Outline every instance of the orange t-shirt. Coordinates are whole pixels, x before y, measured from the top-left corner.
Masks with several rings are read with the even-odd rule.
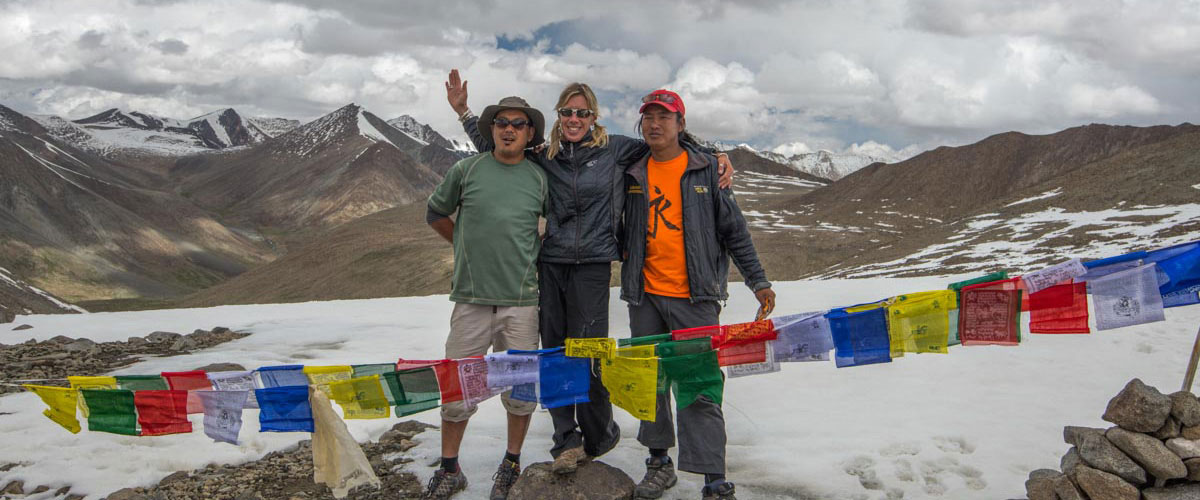
[[[665,162],[658,162],[651,157],[648,162],[646,194],[649,202],[646,251],[643,271],[645,283],[645,292],[669,297],[690,298],[684,245],[681,190],[681,178],[687,166],[688,156],[686,151],[677,157]]]

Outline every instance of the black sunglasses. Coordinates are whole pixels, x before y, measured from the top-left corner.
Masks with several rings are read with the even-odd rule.
[[[568,118],[573,115],[581,119],[585,119],[589,117],[593,116],[594,112],[589,109],[561,108],[558,108],[558,113],[560,117]]]
[[[511,125],[516,130],[523,130],[525,126],[530,124],[530,121],[523,119],[518,119],[510,120],[503,118],[495,118],[493,121],[493,125],[501,129],[503,129]]]
[[[676,102],[676,98],[672,96],[664,94],[650,94],[643,97],[642,100],[643,103],[649,103],[653,102],[658,101],[666,103],[671,104]]]

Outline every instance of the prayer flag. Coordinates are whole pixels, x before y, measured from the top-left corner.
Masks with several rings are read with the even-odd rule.
[[[1019,277],[1006,280],[976,284],[963,288],[959,306],[959,334],[963,345],[1018,345],[1020,338],[1020,331],[1021,291],[1018,286]]]
[[[772,320],[767,319],[753,322],[726,325],[721,328],[721,332],[720,341],[717,347],[726,347],[747,344],[751,344],[777,339],[777,332]]]
[[[112,389],[81,389],[81,393],[89,408],[88,425],[89,431],[96,431],[135,436],[138,435],[136,409],[133,391]]]
[[[314,428],[311,445],[314,483],[328,485],[334,498],[346,498],[350,490],[365,485],[377,490],[381,484],[363,450],[349,432],[345,422],[334,412],[329,399],[323,391],[310,389],[310,404],[312,409]],[[330,381],[331,391],[334,384],[343,384],[347,381]]]
[[[857,308],[834,309],[825,315],[828,320],[835,349],[835,366],[842,367],[891,362],[890,353],[890,344],[886,321],[886,311],[878,306],[865,309],[861,306]]]
[[[708,326],[704,326],[671,331],[671,340],[679,341],[680,340],[687,340],[699,338],[712,338],[721,336],[722,330],[720,325],[712,325]]]
[[[212,390],[212,385],[204,371],[196,370],[195,371],[177,372],[162,372],[162,376],[167,382],[171,390],[184,390],[189,392],[199,390]],[[195,396],[189,395],[187,402],[187,413],[201,413],[203,410],[202,403]]]
[[[204,409],[203,427],[205,435],[219,442],[224,442],[236,445],[242,422],[242,416],[244,405],[251,398],[245,393],[254,391],[234,390],[214,390],[212,391],[196,391],[196,395],[202,402]]]
[[[951,290],[937,290],[897,296],[890,300],[887,307],[890,344],[890,354],[892,358],[903,356],[905,352],[922,353],[947,353],[949,329],[949,310],[956,308],[956,293]]]
[[[1077,258],[1022,276],[1022,280],[1026,287],[1026,293],[1030,295],[1055,285],[1067,282],[1087,273],[1088,269]]]
[[[260,380],[260,384],[261,388],[268,388],[292,386],[307,386],[309,382],[306,376],[303,372],[303,365],[282,365],[278,366],[259,367],[256,372]]]
[[[607,359],[613,357],[616,349],[616,340],[611,338],[568,338],[565,343],[566,355],[570,357],[578,357],[598,359]]]
[[[678,340],[658,343],[654,346],[656,355],[662,358],[695,354],[709,351],[713,349],[712,344],[710,339],[706,337],[700,337],[684,340]]]
[[[616,354],[617,357],[639,358],[651,358],[656,357],[656,345],[642,345],[640,346],[633,346],[618,348]]]
[[[391,363],[378,363],[374,364],[367,364],[353,365],[353,378],[363,377],[373,375],[381,375],[380,382],[384,387],[385,396],[390,406],[396,404],[393,395],[395,392],[391,385],[395,379],[393,378],[383,377],[384,374],[396,371],[395,364]]]
[[[732,366],[746,364],[766,362],[769,358],[767,347],[767,341],[757,341],[759,342],[745,343],[718,348],[718,360],[719,366]]]
[[[1008,279],[1008,275],[1007,271],[998,271],[974,278],[950,284],[947,288],[960,293],[963,288],[977,284],[994,282]],[[961,303],[961,294],[959,300]]]
[[[601,381],[609,393],[612,404],[625,410],[637,419],[652,422],[656,420],[656,400],[658,381],[658,359],[650,357],[636,358],[622,356],[618,356],[602,361]]]
[[[1156,264],[1151,263],[1132,269],[1116,272],[1091,281],[1090,285],[1096,318],[1097,330],[1104,330],[1165,320],[1162,298],[1159,292],[1155,268]]]
[[[485,359],[473,357],[459,360],[458,367],[458,372],[464,402],[468,409],[472,409],[482,402],[505,391],[504,387],[491,387],[488,383],[488,363]]]
[[[493,388],[504,389],[524,384],[530,384],[538,382],[539,362],[537,354],[512,354],[505,352],[500,352],[486,355],[484,359],[488,366],[487,375],[487,386]]]
[[[138,391],[143,390],[165,390],[169,389],[167,382],[161,376],[162,375],[119,375],[115,377],[119,389]]]
[[[245,391],[249,400],[246,401],[245,408],[258,408],[257,400],[255,399],[253,391],[257,388],[252,371],[226,371],[224,372],[209,372],[206,374],[213,386],[214,390],[229,391]]]
[[[342,406],[345,419],[369,419],[386,418],[390,416],[390,406],[378,374],[338,381],[328,382],[328,389],[332,399]]]
[[[765,353],[765,361],[754,363],[747,363],[732,365],[726,368],[729,377],[733,378],[754,375],[776,372],[780,371],[781,367],[774,353],[771,342],[764,343]]]
[[[722,405],[724,379],[717,361],[717,352],[711,350],[695,354],[683,355],[659,359],[659,368],[665,373],[665,377],[669,382],[676,400],[677,409],[683,409],[695,402],[697,398],[703,395],[718,405]]]
[[[627,346],[639,346],[656,344],[660,342],[668,341],[672,340],[672,333],[665,333],[663,334],[618,339],[618,346],[624,347]]]
[[[118,384],[115,377],[107,376],[68,376],[68,380],[71,388],[77,391],[85,389],[118,389]],[[85,399],[82,394],[77,392],[78,396],[78,405],[84,418],[90,417],[90,413]]]
[[[314,425],[308,395],[308,385],[303,386],[287,386],[256,389],[256,397],[260,406],[260,432],[314,432]]]
[[[1087,284],[1081,282],[1056,285],[1042,290],[1029,296],[1030,310],[1030,322],[1029,329],[1031,333],[1054,334],[1077,333],[1089,333],[1087,298]]]
[[[780,362],[829,361],[829,351],[833,349],[833,341],[828,320],[824,317],[825,311],[784,316],[773,320],[779,337],[773,343],[773,349],[775,360]]]
[[[406,416],[439,407],[440,392],[438,379],[432,365],[420,368],[416,368],[386,373],[381,377],[389,381],[388,386],[393,392],[393,398],[397,416]]]
[[[24,388],[33,392],[49,407],[43,411],[43,415],[73,433],[77,433],[82,429],[76,416],[76,408],[79,397],[78,393],[75,389],[62,387],[44,386],[25,384]]]
[[[1200,303],[1200,242],[1193,242],[1162,249],[1151,251],[1145,261],[1157,263],[1157,277],[1160,293],[1164,299],[1164,307],[1172,307]]]
[[[304,366],[303,371],[307,377],[310,384],[315,386],[329,397],[331,397],[328,386],[329,382],[338,381],[349,380],[352,376],[353,371],[351,366],[345,365],[337,365],[333,366]]]
[[[135,406],[137,411],[137,421],[141,428],[140,435],[147,436],[186,433],[192,432],[192,425],[187,416],[188,391],[180,390],[140,390],[133,393]],[[200,399],[201,409],[203,403]]]
[[[543,407],[548,409],[575,404],[589,402],[589,395],[591,360],[587,358],[575,358],[567,357],[561,349],[556,352],[540,355],[539,370],[538,397]]]
[[[440,362],[432,367],[437,375],[441,398],[442,405],[449,403],[463,400],[463,396],[459,377],[458,366],[458,360],[451,360],[447,359]]]

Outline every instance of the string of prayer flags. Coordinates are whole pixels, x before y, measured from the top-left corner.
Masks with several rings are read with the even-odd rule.
[[[484,359],[487,364],[487,386],[495,388],[506,388],[520,385],[537,383],[539,362],[537,354],[515,354],[503,352],[486,355]]]
[[[599,359],[607,359],[615,356],[616,344],[616,340],[611,338],[567,338],[565,344],[566,356]]]
[[[259,367],[256,372],[259,378],[261,388],[269,388],[293,386],[308,386],[308,377],[304,374],[302,365],[282,365],[278,366]]]
[[[1026,274],[1021,277],[1029,295],[1033,294],[1059,284],[1068,282],[1087,273],[1087,269],[1078,258],[1076,258],[1030,273]]]
[[[963,288],[959,306],[959,334],[963,345],[1003,345],[1014,346],[1018,344],[1020,339],[1020,331],[1021,291],[1018,287],[1019,278],[971,285]]]
[[[835,309],[826,314],[835,348],[835,364],[838,368],[871,364],[891,362],[890,349],[885,310],[876,306],[872,308],[859,307],[855,308]]]
[[[137,422],[141,428],[140,435],[149,436],[185,433],[192,433],[192,425],[187,416],[188,391],[180,390],[141,390],[132,392],[137,415]],[[203,400],[197,400],[203,409]]]
[[[786,316],[773,319],[778,336],[773,342],[772,351],[777,362],[829,361],[829,353],[834,347],[828,320],[824,317],[827,311],[820,311]]]
[[[260,407],[259,419],[261,432],[313,432],[314,426],[308,396],[308,385],[303,386],[291,386],[273,387],[255,390]]]
[[[548,409],[570,405],[589,402],[589,395],[591,360],[587,358],[577,358],[567,357],[564,350],[560,348],[553,352],[541,355],[539,362],[539,369],[538,398],[544,408]]]
[[[326,396],[330,396],[328,385],[330,382],[348,380],[352,377],[353,369],[347,365],[335,365],[333,366],[305,366],[302,371],[307,377],[309,384],[313,385],[326,394]]]
[[[329,398],[337,402],[343,409],[344,419],[371,419],[386,418],[390,416],[390,406],[379,375],[371,375],[362,377],[331,381],[327,386]]]
[[[1144,251],[1139,251],[1117,256],[1094,260],[1083,263],[1084,267],[1088,269],[1088,272],[1076,278],[1074,282],[1088,282],[1115,272],[1134,268],[1143,265],[1143,261],[1149,254]]]
[[[1030,311],[1029,329],[1031,333],[1050,334],[1068,334],[1089,333],[1088,318],[1087,283],[1065,283],[1049,287],[1029,295]]]
[[[159,375],[119,375],[115,377],[119,389],[138,391],[143,390],[165,390],[169,389],[167,382]]]
[[[1098,330],[1105,330],[1165,320],[1162,297],[1159,290],[1155,264],[1151,263],[1135,268],[1116,272],[1091,281],[1090,285]]]
[[[215,441],[228,443],[236,445],[242,424],[242,415],[244,406],[250,398],[247,392],[255,392],[242,390],[213,390],[211,391],[198,391],[194,394],[200,399],[204,408],[203,428],[206,435]]]
[[[393,395],[396,391],[389,384],[393,384],[395,379],[384,377],[385,374],[394,372],[396,369],[394,363],[376,363],[372,364],[366,364],[352,365],[353,370],[352,377],[357,378],[373,375],[379,375],[381,385],[383,385],[385,397],[389,406],[394,405],[395,401]]]
[[[896,296],[886,305],[890,343],[890,357],[903,357],[905,352],[918,353],[948,353],[949,321],[949,310],[957,308],[956,292],[950,290],[937,290]]]
[[[138,435],[136,409],[133,391],[113,389],[82,389],[80,392],[89,409],[88,422],[88,430],[135,436]]]
[[[765,358],[763,362],[732,364],[726,368],[729,377],[732,378],[776,372],[781,370],[780,364],[774,353],[773,344],[769,342],[761,345],[763,345],[765,352]]]
[[[719,366],[731,366],[743,364],[762,363],[774,363],[773,355],[768,355],[767,342],[777,339],[777,333],[770,319],[722,326],[720,336],[715,338],[714,345],[719,348],[718,355]]]
[[[717,361],[717,352],[712,350],[693,354],[664,358],[660,358],[659,365],[669,383],[674,395],[678,409],[683,409],[695,402],[698,397],[704,396],[719,406],[722,402],[724,378]]]
[[[181,390],[190,392],[200,390],[212,390],[212,385],[207,376],[205,371],[197,370],[192,371],[178,372],[162,372],[162,376],[167,382],[171,390]],[[187,402],[187,413],[201,413],[203,409],[201,402],[194,396],[189,395]]]
[[[1146,261],[1157,263],[1157,275],[1160,293],[1163,297],[1164,307],[1173,307],[1200,303],[1200,242],[1192,242],[1149,252]]]
[[[79,397],[78,393],[75,389],[62,387],[44,386],[25,384],[24,388],[35,393],[48,407],[42,414],[72,433],[77,433],[82,429],[76,416],[76,408]]]
[[[252,371],[226,371],[224,372],[208,372],[206,374],[215,390],[226,391],[245,391],[248,398],[244,408],[258,409],[258,403],[254,396],[254,389],[258,388],[255,383]]]
[[[672,333],[663,333],[665,334],[652,335],[648,336],[632,337],[618,339],[618,347],[651,345],[666,341],[670,341],[673,337]]]
[[[402,370],[386,373],[381,377],[388,381],[388,388],[391,390],[395,406],[396,416],[406,416],[437,408],[440,400],[440,391],[438,379],[432,366]]]
[[[85,389],[94,389],[98,390],[105,389],[118,389],[117,381],[115,377],[107,376],[68,376],[68,380],[71,388],[77,391]],[[85,398],[83,398],[81,393],[78,393],[78,406],[84,418],[89,418],[90,414]]]
[[[976,284],[1000,281],[1008,278],[1008,271],[998,271],[974,278],[950,284],[947,288],[956,291],[956,301],[961,308],[962,296],[961,291],[964,287]],[[958,330],[960,322],[960,309],[957,308],[950,311],[949,316],[950,331],[948,337],[948,345],[953,346],[962,344]]]
[[[656,420],[656,407],[659,365],[658,359],[651,357],[631,357],[621,356],[619,352],[618,355],[602,361],[601,382],[608,391],[611,403],[616,406],[623,409],[639,420],[652,422]],[[648,347],[653,350],[653,346],[636,346],[634,349]]]
[[[468,409],[474,409],[479,403],[504,392],[505,387],[493,387],[488,385],[488,363],[485,359],[473,357],[459,360],[458,371],[464,403]]]

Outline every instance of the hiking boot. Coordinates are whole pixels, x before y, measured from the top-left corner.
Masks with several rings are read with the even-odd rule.
[[[702,490],[702,500],[736,500],[735,493],[735,484],[730,482],[722,481],[713,486],[705,486]]]
[[[500,465],[497,471],[493,476],[494,483],[490,495],[490,500],[506,500],[508,496],[509,491],[521,473],[520,464],[504,459]]]
[[[585,453],[583,446],[571,448],[564,451],[555,459],[551,466],[552,471],[557,474],[568,474],[573,473],[577,470],[578,466],[589,461],[590,457]]]
[[[422,498],[433,500],[444,500],[449,498],[458,492],[467,488],[467,478],[460,469],[454,473],[450,473],[442,469],[438,469],[430,479]]]
[[[677,483],[677,479],[672,460],[668,457],[659,458],[651,457],[646,460],[647,469],[643,479],[635,487],[634,497],[641,499],[656,499],[662,497],[666,489],[673,487]]]

